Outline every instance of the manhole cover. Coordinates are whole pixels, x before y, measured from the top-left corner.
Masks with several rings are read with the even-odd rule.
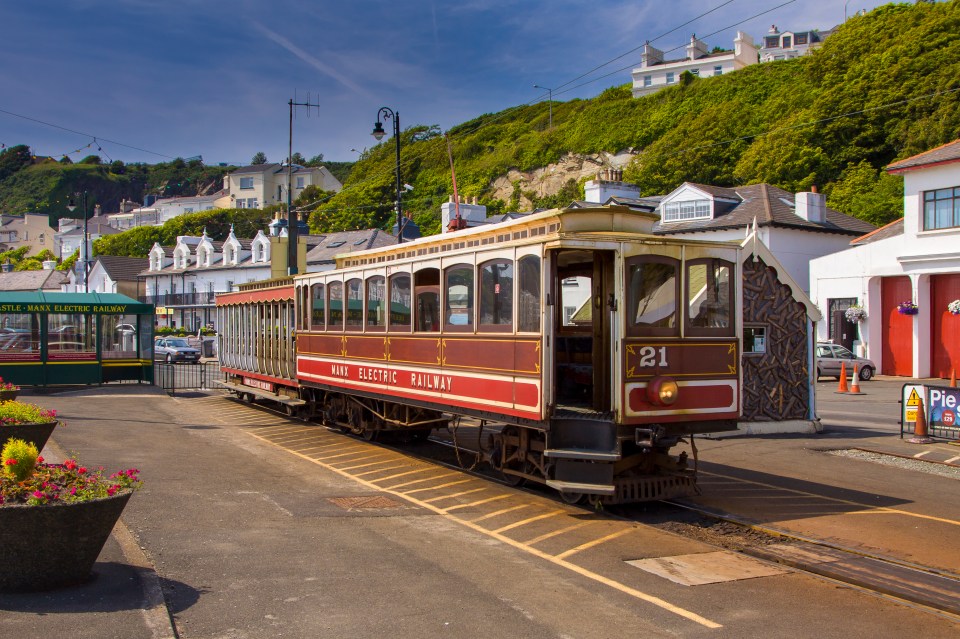
[[[328,498],[328,501],[346,510],[362,509],[366,510],[383,509],[393,509],[402,507],[402,504],[392,499],[382,496],[366,496],[348,497]]]

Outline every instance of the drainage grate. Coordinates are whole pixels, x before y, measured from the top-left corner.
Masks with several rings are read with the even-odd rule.
[[[333,498],[328,498],[328,501],[341,508],[347,510],[364,509],[362,510],[392,509],[401,508],[402,504],[394,500],[383,496],[378,495],[374,496],[341,497]]]

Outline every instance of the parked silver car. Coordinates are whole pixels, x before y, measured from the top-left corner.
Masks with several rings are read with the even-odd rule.
[[[154,348],[154,360],[162,360],[169,364],[180,362],[198,363],[200,358],[200,350],[189,345],[189,342],[184,338],[177,337],[173,338],[161,338],[156,340]]]
[[[872,360],[858,357],[844,346],[830,343],[818,343],[816,347],[817,363],[817,378],[824,376],[840,377],[841,364],[845,363],[847,375],[852,375],[855,365],[858,369],[859,379],[865,381],[870,380],[876,372],[876,366]]]

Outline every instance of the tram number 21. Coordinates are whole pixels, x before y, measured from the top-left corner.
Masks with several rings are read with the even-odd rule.
[[[651,346],[645,346],[640,348],[638,353],[639,357],[639,367],[667,367],[667,351],[666,347],[662,346],[658,348]]]

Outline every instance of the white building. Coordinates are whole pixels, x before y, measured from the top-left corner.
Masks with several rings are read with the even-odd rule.
[[[224,190],[226,199],[220,201],[222,208],[259,208],[286,203],[287,195],[288,174],[286,165],[273,163],[242,167],[224,177]],[[296,199],[307,186],[318,186],[321,190],[339,192],[343,185],[324,167],[305,167],[294,165],[292,175],[292,201]]]
[[[665,60],[663,51],[655,48],[647,42],[644,46],[641,58],[641,66],[632,70],[633,87],[632,91],[634,98],[650,94],[678,82],[682,73],[688,71],[694,75],[703,78],[723,75],[740,69],[758,62],[758,51],[750,35],[738,31],[732,51],[709,53],[707,45],[693,36],[687,45],[685,58],[674,60]]]
[[[772,25],[768,34],[763,37],[759,53],[761,62],[767,62],[790,59],[808,54],[821,45],[824,39],[831,34],[833,30],[822,32],[815,30],[797,32],[789,31],[780,32],[776,25]]]
[[[853,241],[847,250],[812,261],[810,265],[811,296],[828,318],[819,328],[820,335],[841,342],[851,343],[877,364],[879,373],[890,375],[949,378],[953,370],[960,369],[960,316],[950,312],[947,305],[960,297],[960,139],[892,164],[886,170],[904,177],[904,218]],[[846,321],[845,309],[853,305],[864,307],[867,317],[857,325]],[[917,308],[916,314],[903,313],[903,302],[913,302]]]

